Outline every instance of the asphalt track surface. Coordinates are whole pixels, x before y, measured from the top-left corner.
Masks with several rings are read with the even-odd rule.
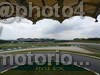
[[[88,57],[83,55],[76,55],[76,54],[68,54],[72,56],[72,63],[70,63],[75,65],[75,64],[79,66],[85,68],[91,71],[97,72],[97,73],[100,73],[100,60],[99,59],[94,59],[95,58]],[[63,55],[63,53],[57,53],[60,54],[60,57],[61,57],[61,55]],[[50,53],[45,53],[45,55],[51,54]],[[78,63],[76,64],[76,62]],[[52,54],[52,53],[51,53]],[[54,53],[53,53],[54,54]],[[56,53],[55,53],[56,54]],[[81,63],[81,64],[80,64]]]
[[[73,60],[72,64],[74,64],[75,65],[77,61],[77,65],[83,67],[83,68],[87,68],[89,70],[96,72],[100,74],[100,60],[98,59],[97,59],[90,57],[82,55],[74,54],[69,54],[71,55]],[[14,66],[10,66],[8,65],[6,66],[0,66],[0,71],[7,70],[8,69],[12,69],[10,68]],[[89,44],[85,43],[82,43],[78,44],[80,43],[75,43],[76,46],[77,45],[93,45],[100,46],[100,44],[96,44],[92,43],[94,44],[88,43]],[[41,53],[46,55],[51,54],[57,54],[53,52],[54,53]],[[64,54],[59,52],[60,56],[61,55]],[[88,65],[86,65],[87,62]],[[73,44],[74,44],[74,43],[70,43]],[[99,49],[98,48],[98,50],[99,50]],[[20,51],[20,50],[19,49],[19,51]],[[81,64],[80,65],[80,63],[81,63]]]
[[[71,54],[70,54],[72,57],[73,62],[70,64],[74,64],[74,66],[77,61],[77,65],[87,69],[91,71],[92,71],[96,72],[100,74],[100,60],[89,57],[81,55]],[[6,66],[0,66],[0,71],[8,70],[12,69],[10,68],[15,66],[10,66],[8,65]],[[56,53],[38,53],[40,54],[45,54],[47,56],[49,54],[56,54]],[[57,53],[58,54],[60,54],[60,56],[64,53]],[[85,63],[88,62],[88,65]],[[55,59],[56,58],[52,59],[55,60]],[[33,53],[36,54],[37,54],[37,53]],[[82,64],[83,61],[83,66]],[[81,61],[81,65],[80,63]]]

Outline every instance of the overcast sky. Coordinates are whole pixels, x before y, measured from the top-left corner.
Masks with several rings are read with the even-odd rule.
[[[3,23],[3,21],[0,21],[0,28],[1,26],[3,27],[2,36],[1,34],[0,39],[6,39],[6,40],[10,39],[25,38],[48,38],[63,39],[67,39],[67,40],[75,38],[83,38],[96,37],[100,37],[100,16],[98,16],[98,18],[99,22],[96,23],[94,18],[88,17],[81,18],[80,16],[76,16],[65,20],[61,23],[59,21],[50,19],[44,19],[39,21],[35,24],[34,25],[31,21],[24,18],[21,18],[19,21],[18,17],[16,18],[12,17],[14,18],[7,19],[7,21],[6,21],[7,23]],[[9,22],[13,21],[12,22],[12,23]]]

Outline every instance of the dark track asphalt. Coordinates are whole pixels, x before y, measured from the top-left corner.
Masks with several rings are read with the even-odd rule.
[[[70,54],[71,55],[73,60],[72,64],[75,62],[77,62],[79,66],[89,69],[98,73],[100,73],[100,60],[99,59],[95,59],[90,57],[84,56],[82,55]],[[4,67],[0,67],[0,70],[4,70],[10,68],[10,66],[2,66]],[[54,53],[42,53],[40,54],[45,54],[47,56],[49,54],[56,54]],[[83,66],[79,65],[80,62],[83,62],[84,64]],[[89,65],[87,65],[84,63],[89,62]],[[61,57],[61,55],[64,53],[59,53]],[[36,52],[35,54],[37,54]]]

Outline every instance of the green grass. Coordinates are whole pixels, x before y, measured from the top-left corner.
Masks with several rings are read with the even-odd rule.
[[[54,46],[72,46],[68,44],[53,43],[34,43],[36,44],[30,43],[8,43],[6,44],[0,44],[0,49],[6,49],[19,48],[19,47],[24,48],[37,47],[41,47]]]
[[[3,74],[0,74],[1,75],[97,75],[95,74],[90,72],[84,71],[70,71],[56,72],[47,72],[49,71],[40,72],[26,71],[16,71],[12,70],[14,71],[10,71]]]
[[[46,65],[40,66],[33,64],[35,65],[26,65],[20,66],[14,69],[8,71],[1,74],[0,75],[97,75],[95,73],[88,71],[80,67],[79,67],[72,65],[64,65],[60,64],[59,66],[55,65],[55,63],[52,63],[52,65],[49,65],[49,66],[45,64]]]

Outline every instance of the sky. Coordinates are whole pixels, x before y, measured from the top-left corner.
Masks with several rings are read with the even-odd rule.
[[[2,33],[0,37],[0,39],[11,40],[16,40],[18,38],[48,38],[61,39],[70,40],[76,38],[91,38],[98,37],[96,38],[100,37],[100,14],[97,19],[98,19],[98,22],[95,22],[95,19],[91,17],[86,16],[83,18],[79,16],[75,16],[68,19],[65,19],[61,24],[59,21],[51,19],[43,19],[36,22],[38,23],[34,24],[33,23],[33,22],[27,19],[19,17],[14,17],[10,18],[5,21],[4,20],[0,20],[0,27],[3,27]]]

